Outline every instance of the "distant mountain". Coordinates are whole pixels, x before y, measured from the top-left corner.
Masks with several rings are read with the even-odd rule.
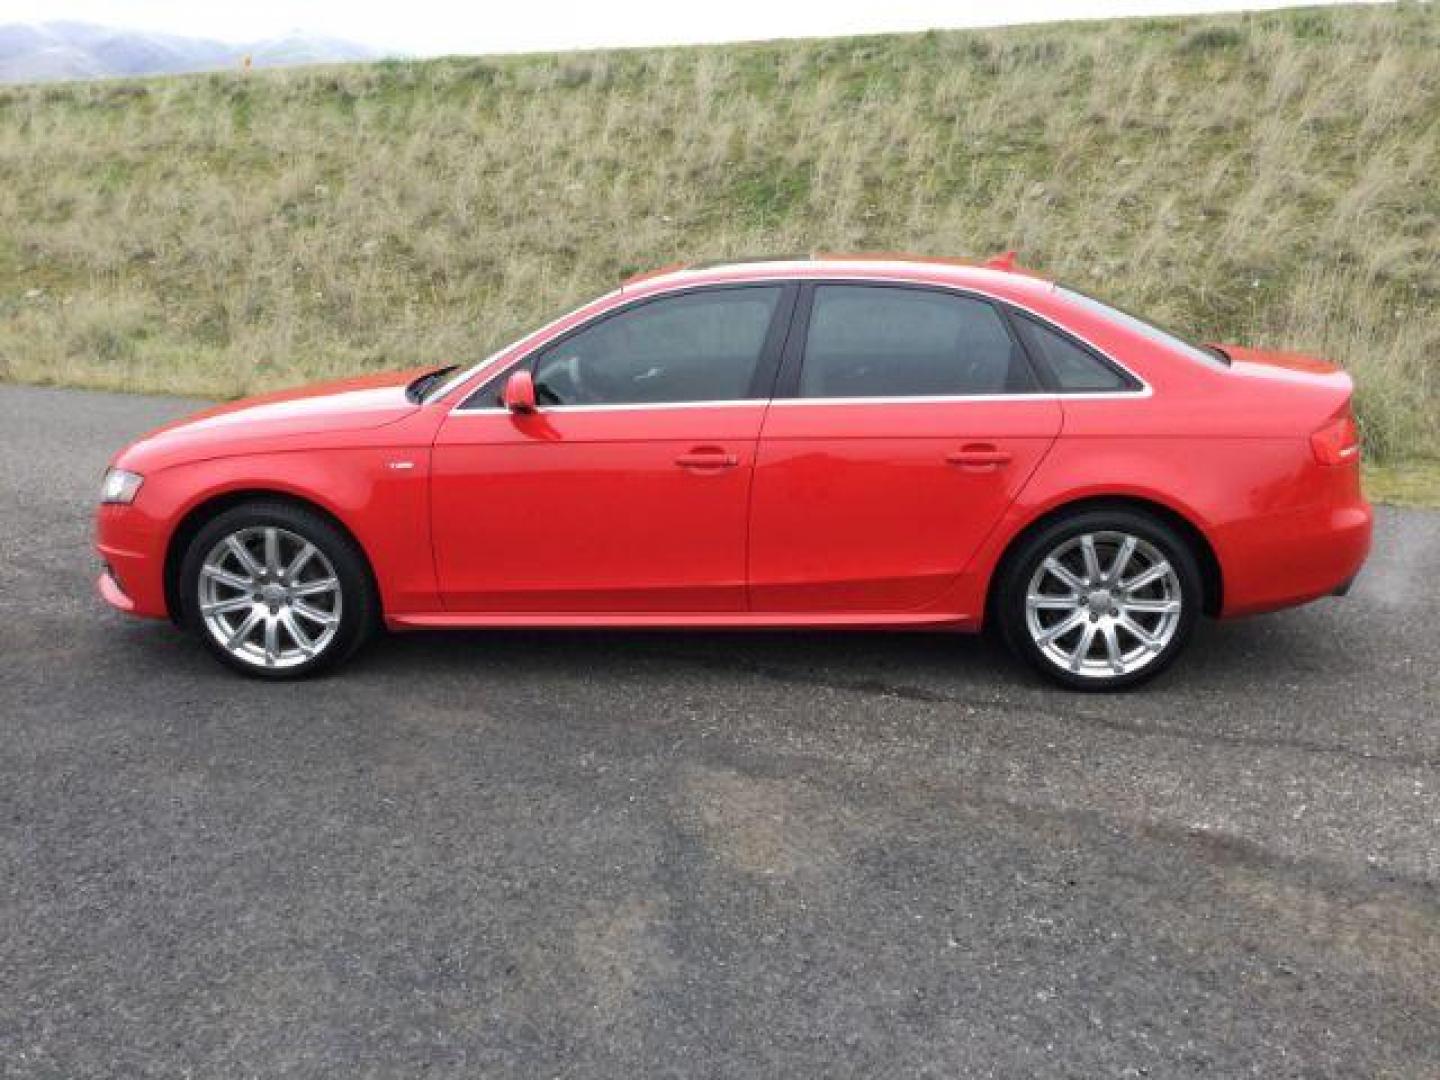
[[[192,72],[238,67],[248,55],[256,67],[372,60],[382,55],[375,50],[336,38],[298,33],[258,42],[236,43],[120,29],[84,23],[59,21],[36,24],[0,25],[0,82],[30,82]]]

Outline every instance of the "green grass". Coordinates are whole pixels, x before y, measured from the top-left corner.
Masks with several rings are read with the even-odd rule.
[[[468,360],[637,269],[756,252],[881,250],[956,255],[1018,248],[1025,263],[1203,338],[1294,349],[1337,359],[1354,374],[1370,460],[1440,457],[1440,10],[1410,3],[1177,19],[1152,19],[764,44],[439,60],[0,89],[0,379],[224,396],[320,377],[411,364]]]
[[[1364,470],[1364,487],[1367,497],[1374,502],[1395,506],[1440,509],[1440,461],[1428,460],[1412,460],[1394,464],[1367,465]]]

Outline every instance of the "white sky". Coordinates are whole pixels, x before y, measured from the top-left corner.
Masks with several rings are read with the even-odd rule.
[[[299,30],[339,37],[387,51],[417,55],[522,51],[628,45],[670,44],[999,25],[1074,19],[1242,10],[1294,6],[1281,0],[589,0],[393,0],[379,3],[366,0],[0,0],[0,23],[70,20],[234,41],[263,39]]]

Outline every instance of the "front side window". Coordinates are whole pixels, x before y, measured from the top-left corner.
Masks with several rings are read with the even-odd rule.
[[[655,299],[605,318],[545,349],[536,360],[534,375],[538,403],[543,406],[652,404],[739,400],[751,397],[751,385],[781,293],[779,285],[712,290]]]
[[[800,398],[963,396],[1030,392],[1037,388],[1024,357],[995,307],[984,301],[947,292],[891,286],[819,285],[815,290],[799,384]]]

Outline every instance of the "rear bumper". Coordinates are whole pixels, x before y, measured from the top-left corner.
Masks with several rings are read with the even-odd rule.
[[[1233,523],[1215,530],[1213,538],[1222,567],[1224,582],[1222,617],[1253,614],[1297,605],[1330,595],[1345,595],[1358,574],[1372,547],[1373,511],[1362,499],[1349,505],[1317,507]]]
[[[1347,596],[1353,586],[1358,574],[1343,582],[1335,589],[1329,594],[1336,597],[1342,597]]]

